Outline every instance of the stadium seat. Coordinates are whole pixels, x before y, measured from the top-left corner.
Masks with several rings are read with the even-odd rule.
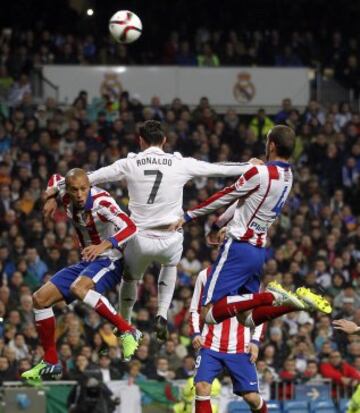
[[[324,400],[314,401],[310,403],[310,409],[311,413],[337,413],[337,410],[332,400],[328,399],[329,400]]]
[[[273,400],[269,400],[271,401],[267,401],[267,404],[269,413],[282,413],[281,405],[279,401]]]
[[[228,404],[227,411],[229,413],[250,413],[250,411],[249,407],[247,403],[243,401],[233,401]],[[268,401],[267,404],[269,413],[282,413],[281,404],[277,401]]]
[[[228,404],[227,408],[227,412],[230,413],[250,413],[250,410],[248,405],[245,401],[241,400],[242,401],[233,401]]]
[[[309,412],[308,403],[307,401],[291,400],[293,401],[284,401],[283,406],[283,412],[286,413],[305,413]]]
[[[339,412],[342,413],[346,413],[347,411],[348,406],[349,402],[349,399],[341,399],[339,403]]]

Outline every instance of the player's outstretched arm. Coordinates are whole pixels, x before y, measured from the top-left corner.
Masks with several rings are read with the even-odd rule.
[[[249,166],[243,175],[232,185],[216,193],[193,209],[188,211],[184,215],[184,220],[187,222],[198,217],[209,214],[214,211],[230,204],[243,197],[247,196],[258,188],[260,184],[260,178],[258,168],[257,166]]]
[[[43,192],[42,196],[43,206],[43,211],[44,219],[52,218],[57,208],[57,202],[56,198],[61,192],[59,186],[60,182],[64,181],[64,179],[60,174],[55,174],[49,179],[47,189]]]
[[[104,183],[120,181],[126,177],[126,159],[121,159],[108,166],[99,169],[93,172],[89,173],[88,177],[91,185],[96,185]]]
[[[252,158],[249,162],[241,163],[232,163],[228,162],[220,163],[211,163],[203,161],[198,160],[193,158],[186,158],[184,164],[184,172],[188,175],[188,179],[196,177],[224,177],[239,176],[244,173],[248,170],[249,166],[254,165],[261,165],[264,163],[260,159]]]
[[[348,334],[355,334],[360,335],[360,326],[353,322],[345,319],[342,319],[338,320],[334,320],[333,323],[332,323],[335,329],[342,331]]]

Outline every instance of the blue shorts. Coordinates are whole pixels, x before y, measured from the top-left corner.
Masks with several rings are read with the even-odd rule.
[[[94,289],[101,294],[115,287],[121,281],[123,265],[123,260],[121,259],[113,261],[108,258],[101,258],[91,262],[82,261],[76,264],[61,270],[51,277],[50,282],[56,286],[63,296],[66,302],[70,303],[76,299],[71,293],[70,288],[71,284],[80,276],[91,278],[95,285]]]
[[[242,393],[255,392],[259,392],[258,383],[258,379],[255,364],[250,361],[250,354],[246,353],[231,354],[214,351],[206,348],[202,348],[196,361],[196,368],[197,368],[194,380],[195,383],[205,381],[203,382],[212,383],[215,378],[226,368],[228,371],[233,384],[233,392],[239,395]]]
[[[215,262],[212,268],[203,292],[203,305],[210,303],[214,303],[226,296],[230,296],[258,292],[260,287],[260,278],[265,260],[266,256],[265,248],[260,248],[245,242],[239,242],[230,238],[226,240],[222,246]]]

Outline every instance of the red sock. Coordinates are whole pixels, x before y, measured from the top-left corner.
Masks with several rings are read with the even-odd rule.
[[[261,306],[268,306],[272,304],[274,300],[274,295],[268,292],[264,292],[262,293],[258,293],[250,294],[239,296],[233,296],[225,297],[219,301],[214,304],[212,310],[212,314],[215,320],[219,323],[227,319],[235,316],[239,313]]]
[[[204,400],[197,400],[196,398],[195,403],[195,413],[212,413],[212,410],[211,403],[210,399]]]
[[[261,324],[279,317],[285,314],[296,311],[298,310],[293,307],[284,305],[282,306],[275,307],[271,306],[264,306],[258,307],[252,310],[252,317],[253,321],[256,326]]]
[[[251,409],[253,410],[250,410],[254,413],[268,413],[268,408],[266,403],[263,399],[263,402],[261,408],[258,410]]]
[[[135,328],[122,318],[115,310],[106,297],[103,296],[99,293],[93,290],[89,290],[86,295],[83,301],[87,304],[91,306],[97,313],[107,320],[117,328],[120,333],[122,333],[133,330]]]
[[[44,350],[43,360],[49,363],[54,364],[58,364],[58,358],[56,346],[55,335],[55,319],[52,308],[48,308],[46,309],[38,310],[34,309],[35,315],[35,323],[37,331],[39,336],[40,342]]]

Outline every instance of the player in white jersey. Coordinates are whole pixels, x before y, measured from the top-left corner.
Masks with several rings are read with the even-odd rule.
[[[212,382],[226,367],[232,379],[234,393],[242,396],[253,412],[266,413],[268,408],[259,394],[258,381],[255,364],[258,354],[258,348],[263,329],[262,325],[257,326],[251,334],[251,329],[240,324],[235,317],[225,320],[217,325],[209,325],[205,324],[201,328],[200,316],[202,296],[211,267],[200,272],[196,281],[190,308],[190,328],[194,347],[200,351],[196,361],[197,370],[194,381],[196,385],[195,408],[195,413],[211,413],[210,395]]]
[[[77,299],[81,300],[92,308],[116,328],[125,358],[129,358],[134,354],[141,336],[140,332],[123,319],[114,309],[103,293],[114,288],[121,281],[122,267],[122,245],[134,236],[137,230],[135,224],[120,208],[112,197],[105,191],[95,187],[91,187],[85,171],[78,169],[72,169],[66,176],[64,189],[59,189],[58,194],[69,218],[72,222],[76,231],[82,250],[82,261],[59,271],[38,290],[34,293],[33,298],[36,326],[44,352],[44,359],[30,370],[23,373],[22,377],[27,380],[38,381],[45,376],[52,377],[60,375],[62,369],[57,356],[55,337],[55,320],[52,306],[58,302],[65,300],[68,304]],[[62,177],[55,175],[49,180],[49,187],[56,187]]]
[[[217,193],[192,210],[187,212],[184,217],[184,222],[205,215],[236,201],[234,216],[227,225],[227,236],[214,265],[204,291],[203,314],[207,323],[214,324],[235,316],[246,325],[250,326],[264,322],[264,314],[268,317],[278,316],[278,305],[299,310],[314,309],[327,313],[331,312],[331,306],[321,297],[302,287],[297,290],[295,294],[286,291],[277,282],[270,283],[266,292],[259,293],[260,277],[265,260],[265,243],[268,229],[279,215],[291,189],[293,179],[289,160],[295,144],[295,136],[293,130],[287,126],[277,125],[268,134],[266,148],[267,165],[249,166],[242,176],[232,185]],[[256,310],[260,307],[266,307],[266,311]]]
[[[166,325],[167,314],[173,295],[177,274],[176,267],[181,258],[183,247],[183,236],[182,231],[173,231],[170,226],[182,216],[183,192],[184,185],[191,179],[197,177],[224,177],[237,176],[247,169],[249,163],[243,164],[212,164],[191,158],[183,158],[180,153],[165,153],[163,149],[166,139],[159,122],[150,120],[144,123],[140,130],[140,147],[142,151],[137,154],[131,153],[125,158],[89,174],[91,184],[100,184],[118,181],[125,179],[128,187],[129,195],[129,208],[131,215],[139,230],[137,235],[127,243],[125,250],[125,258],[126,272],[122,283],[120,296],[121,306],[121,312],[126,319],[130,319],[134,303],[136,299],[137,283],[141,278],[149,264],[155,261],[161,264],[161,269],[158,281],[159,305],[156,320],[156,329],[159,338],[165,340],[167,333]],[[45,213],[49,214],[53,209],[51,205]]]

